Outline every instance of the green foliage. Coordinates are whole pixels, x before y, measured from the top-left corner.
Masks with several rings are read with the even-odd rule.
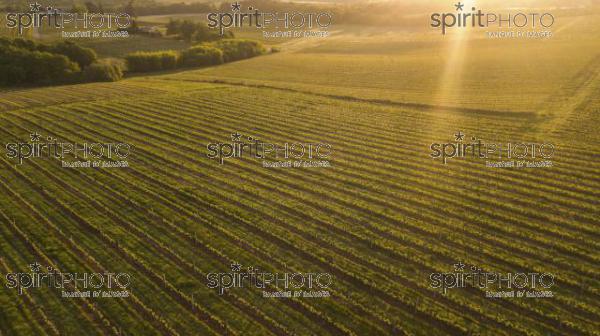
[[[230,31],[226,31],[223,35],[219,35],[216,31],[209,28],[204,25],[200,25],[196,30],[194,36],[194,40],[198,42],[206,42],[215,41],[226,38],[230,39],[234,38],[234,34]]]
[[[80,68],[84,68],[97,60],[97,56],[94,50],[89,48],[83,47],[71,41],[62,41],[49,45],[34,42],[36,41],[20,38],[11,39],[5,38],[0,38],[0,49],[9,46],[30,51],[37,51],[63,55],[67,57],[72,61],[78,64]]]
[[[197,29],[198,29],[199,25],[195,23],[188,20],[186,20],[181,23],[180,30],[180,37],[183,39],[187,41],[191,41],[194,34]]]
[[[226,39],[212,43],[213,46],[222,50],[223,54],[224,62],[230,62],[250,58],[261,55],[265,53],[265,49],[262,43],[253,40],[239,39]]]
[[[129,71],[134,72],[146,72],[167,70],[176,68],[178,63],[178,54],[174,51],[159,51],[155,52],[137,52],[129,54],[125,57]]]
[[[182,39],[187,41],[206,42],[216,41],[225,38],[234,38],[234,34],[230,31],[227,31],[224,35],[220,35],[217,31],[209,29],[204,23],[197,23],[190,20],[178,20],[170,19],[166,26],[167,26],[167,35],[178,35]]]
[[[137,17],[136,11],[134,7],[134,0],[129,0],[127,4],[123,7],[123,12],[128,14],[132,17]]]
[[[87,11],[86,7],[83,6],[79,4],[75,3],[71,8],[70,13],[75,13],[82,14],[86,12]]]
[[[222,50],[216,48],[211,46],[205,45],[200,45],[191,48],[182,52],[181,51],[180,63],[182,66],[189,67],[198,67],[214,65],[222,64],[224,62]]]
[[[75,62],[83,69],[97,60],[97,56],[96,52],[92,49],[80,46],[74,42],[68,41],[63,41],[57,43],[50,46],[47,51],[58,54],[65,55],[70,59]]]
[[[179,54],[175,51],[165,51],[160,53],[162,69],[165,70],[174,69],[177,67],[178,63]]]
[[[130,25],[126,28],[120,28],[117,30],[122,31],[126,31],[131,34],[136,34],[140,33],[140,28],[137,22],[137,20],[132,20]]]
[[[85,68],[83,72],[83,76],[85,81],[90,82],[113,82],[121,80],[123,76],[123,66],[119,62],[108,60],[96,62]]]
[[[176,68],[177,66],[186,67],[199,67],[215,65],[238,60],[249,58],[263,54],[265,51],[263,44],[257,41],[249,40],[228,39],[210,43],[206,43],[195,46],[183,51],[179,54],[175,51],[140,52],[136,52],[129,54],[125,57],[127,61],[129,71],[134,72],[146,72],[167,70]]]
[[[137,34],[135,35],[131,35],[127,38],[117,39],[89,39],[81,42],[81,44],[87,47],[94,49],[98,54],[100,58],[109,57],[120,58],[124,59],[126,55],[134,52],[143,51],[179,50],[183,50],[192,46],[192,44],[170,38],[155,38],[148,35]]]
[[[59,55],[46,52],[35,51],[4,45],[0,50],[0,71],[3,75],[0,78],[0,85],[48,84],[55,84],[75,81],[80,70],[79,66],[64,55]]]
[[[167,24],[166,26],[167,30],[167,35],[175,35],[180,33],[181,31],[182,20],[175,20],[171,18]]]
[[[38,46],[34,41],[20,38],[15,38],[17,39],[12,40],[12,45],[17,48],[24,49],[31,51],[36,51],[38,48]]]
[[[90,1],[86,1],[85,4],[85,6],[87,10],[87,12],[92,13],[96,13],[100,12],[99,9],[99,8],[94,2]]]

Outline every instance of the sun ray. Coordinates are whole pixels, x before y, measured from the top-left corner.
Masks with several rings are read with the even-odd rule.
[[[467,53],[471,31],[470,27],[463,27],[459,29],[453,29],[443,36],[445,45],[442,49],[445,55],[445,63],[439,81],[438,87],[432,98],[432,104],[439,107],[452,106],[460,106],[461,86],[465,68],[465,57]],[[442,125],[434,121],[431,127],[431,131],[436,132],[442,127],[449,127],[448,122],[452,122],[456,118],[446,118],[446,122]],[[472,7],[476,7],[474,0],[459,1],[463,6],[461,13],[470,11]],[[441,108],[436,112],[441,113],[447,113]],[[434,119],[439,121],[439,118]]]

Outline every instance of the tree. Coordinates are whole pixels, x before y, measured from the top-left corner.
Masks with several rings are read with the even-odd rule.
[[[195,67],[215,65],[221,64],[224,62],[223,57],[223,53],[221,50],[211,46],[205,45],[202,45],[193,47],[181,52],[180,62],[182,66],[191,67]]]
[[[14,46],[5,46],[0,49],[0,69],[3,76],[0,76],[0,84],[7,85],[38,84],[52,84],[73,81],[80,72],[79,66],[75,63],[69,60],[66,56],[54,54],[47,52],[34,51],[18,48]]]
[[[91,1],[86,1],[85,3],[85,7],[86,7],[88,12],[91,13],[98,13],[98,6],[97,6]]]
[[[129,1],[125,7],[124,7],[123,11],[128,14],[132,17],[137,17],[136,12],[135,14],[134,1],[136,0],[129,0]]]
[[[38,47],[34,41],[32,40],[25,39],[21,38],[14,38],[16,39],[12,40],[12,45],[16,47],[21,49],[25,49],[31,51],[36,51]]]
[[[118,62],[109,60],[105,60],[100,62],[96,62],[92,64],[85,69],[83,73],[84,79],[89,82],[94,82],[103,81],[110,82],[119,81],[123,76],[123,71],[122,67]]]
[[[146,52],[137,52],[131,53],[125,56],[129,72],[146,72],[159,71],[173,69],[178,65],[178,56],[177,52],[169,50],[164,51]]]
[[[80,14],[85,12],[86,10],[86,8],[78,4],[73,4],[73,5],[70,11],[72,13],[76,13]]]
[[[182,21],[180,20],[175,20],[171,18],[170,18],[168,23],[167,24],[167,35],[171,35],[180,34],[181,32]]]
[[[180,27],[181,33],[181,38],[187,41],[191,41],[193,36],[197,29],[197,25],[191,21],[187,20],[184,20],[181,25],[181,29]]]
[[[254,57],[259,55],[264,54],[265,50],[264,45],[258,41],[241,39],[225,39],[216,42],[210,43],[215,47],[222,50],[223,54],[224,62],[231,62],[248,58]]]
[[[75,62],[82,68],[84,68],[89,65],[96,61],[97,57],[96,52],[92,49],[80,46],[75,43],[71,41],[62,41],[50,46],[49,51],[58,54],[65,55],[71,60]]]
[[[233,33],[229,31],[225,32],[224,36],[219,35],[219,33],[206,27],[206,26],[201,25],[199,26],[198,26],[194,37],[197,42],[207,42],[214,41],[218,40],[222,38],[233,38]]]

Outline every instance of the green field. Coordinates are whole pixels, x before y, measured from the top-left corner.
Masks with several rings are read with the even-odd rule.
[[[35,261],[63,272],[125,272],[132,275],[131,297],[119,299],[62,298],[58,289],[30,289],[22,295],[3,287],[0,297],[0,335],[161,335],[600,335],[600,178],[600,113],[600,17],[591,11],[589,15],[565,17],[550,40],[488,40],[472,34],[462,40],[426,30],[340,26],[330,38],[293,40],[282,44],[282,52],[206,69],[130,78],[117,82],[0,91],[0,138],[3,143],[25,142],[35,132],[71,143],[98,142],[133,144],[128,169],[62,169],[58,160],[33,158],[19,165],[4,155],[0,158],[0,272],[23,272]],[[531,169],[487,168],[480,159],[455,160],[446,166],[428,156],[430,143],[451,141],[457,131],[491,142],[551,142],[556,148],[553,167]],[[222,165],[206,157],[207,143],[228,142],[234,132],[272,142],[319,142],[332,144],[331,168],[266,169],[254,158],[230,159]],[[554,273],[554,298],[490,299],[478,288],[453,289],[444,295],[428,285],[432,272],[449,272],[457,260],[493,272]],[[264,298],[257,288],[232,288],[222,296],[205,284],[207,273],[228,272],[233,262],[271,272],[332,273],[331,298]],[[138,37],[120,45],[92,45],[104,56],[118,57],[152,42]],[[167,43],[184,43],[166,39],[164,49],[177,48]]]

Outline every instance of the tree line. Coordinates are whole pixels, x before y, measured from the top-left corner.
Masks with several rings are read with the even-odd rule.
[[[2,37],[0,41],[0,73],[4,74],[0,78],[0,85],[6,86],[35,85],[47,85],[73,83],[89,81],[112,80],[119,80],[122,76],[122,69],[116,64],[106,61],[98,61],[97,55],[93,49],[83,47],[71,41],[62,41],[51,44],[37,43],[33,41],[20,38],[11,39]]]
[[[137,52],[129,54],[125,57],[126,59],[128,70],[132,72],[148,72],[169,70],[177,68],[212,66],[249,58],[264,54],[266,50],[262,43],[253,40],[239,39],[224,39],[218,41],[200,44],[179,52],[171,50],[166,51],[144,52]]]

